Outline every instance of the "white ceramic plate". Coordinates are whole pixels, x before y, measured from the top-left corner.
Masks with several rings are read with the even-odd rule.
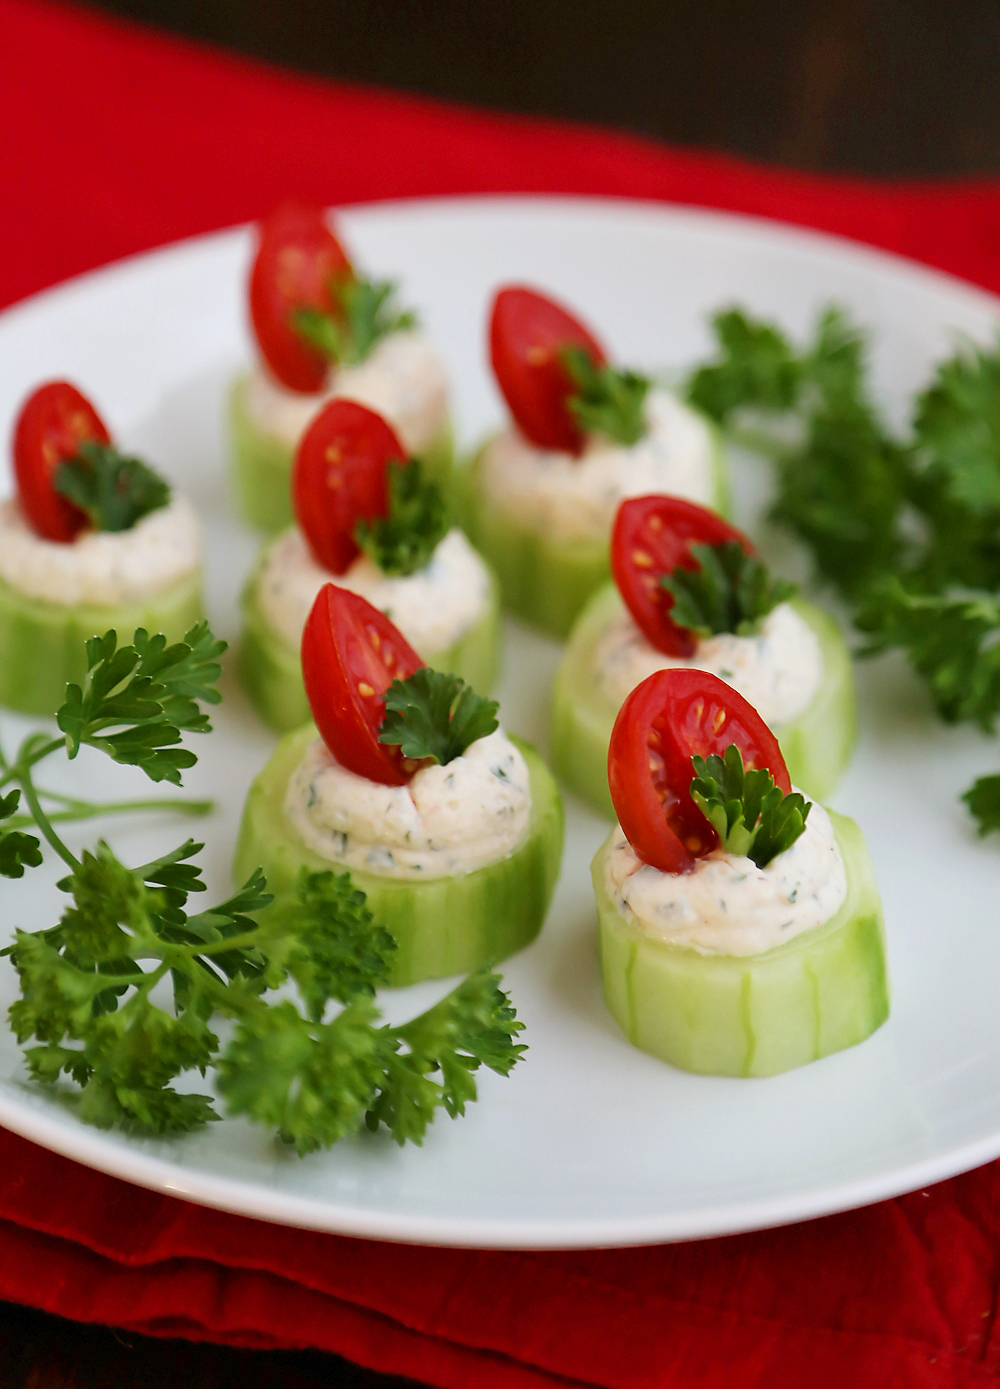
[[[554,908],[539,941],[504,967],[531,1052],[510,1079],[483,1076],[480,1101],[461,1122],[438,1119],[422,1149],[399,1150],[384,1136],[362,1135],[302,1162],[251,1125],[230,1120],[176,1141],[147,1141],[92,1130],[27,1083],[16,1041],[0,1023],[0,1122],[30,1139],[114,1175],[199,1202],[289,1224],[413,1242],[508,1247],[594,1246],[684,1239],[787,1222],[869,1202],[943,1178],[1000,1154],[1000,958],[996,912],[1000,847],[978,842],[956,796],[976,774],[1000,765],[996,748],[971,730],[949,730],[931,717],[923,693],[897,663],[861,670],[863,742],[834,805],[858,819],[867,835],[884,895],[894,996],[892,1019],[865,1044],[773,1080],[739,1081],[684,1075],[630,1048],[602,1007],[588,864],[607,827],[577,804],[568,804],[568,847]],[[903,420],[907,396],[962,330],[983,341],[993,335],[997,301],[958,282],[846,242],[736,217],[621,202],[538,199],[470,199],[402,204],[344,212],[344,237],[371,271],[400,276],[446,356],[454,377],[461,437],[469,441],[501,415],[484,362],[483,320],[492,287],[502,280],[530,279],[573,303],[629,364],[678,369],[706,352],[708,311],[737,299],[802,333],[819,306],[835,298],[873,329],[878,398],[895,422]],[[221,408],[226,381],[249,356],[242,297],[251,238],[241,229],[189,242],[84,277],[0,315],[0,419],[5,429],[23,395],[41,379],[65,375],[85,389],[126,444],[143,450],[196,499],[208,527],[208,605],[217,632],[236,637],[236,596],[256,543],[231,517],[224,484]],[[242,795],[273,745],[230,682],[213,737],[193,741],[202,759],[187,781],[192,792],[219,796],[218,814],[194,826],[172,818],[89,827],[78,843],[107,832],[127,861],[142,862],[204,828],[211,890],[225,891]],[[548,682],[558,657],[556,644],[511,627],[502,695],[506,726],[544,744]],[[2,888],[1,935],[54,922],[59,900],[48,867]],[[142,796],[145,779],[94,755],[68,767],[62,784]],[[746,521],[762,498],[760,473],[737,459],[740,512]],[[399,1018],[444,991],[430,984],[385,998],[386,1011]],[[0,1007],[15,995],[13,970],[0,963]],[[6,715],[0,722],[8,746],[27,724]]]

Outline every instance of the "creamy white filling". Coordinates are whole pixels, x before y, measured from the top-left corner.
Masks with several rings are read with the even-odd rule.
[[[42,539],[33,531],[14,498],[0,504],[0,578],[25,597],[65,606],[86,605],[112,607],[144,599],[160,592],[196,570],[200,563],[200,530],[196,514],[188,501],[174,493],[169,505],[149,513],[126,532],[83,532],[69,544]]]
[[[648,936],[706,954],[753,955],[767,951],[831,920],[847,898],[847,871],[826,810],[814,801],[803,833],[790,848],[760,869],[751,859],[718,849],[698,861],[688,874],[668,874],[641,862],[618,825],[605,860],[605,885],[611,901]]]
[[[405,787],[384,786],[341,767],[320,739],[313,742],[290,780],[285,798],[285,816],[302,842],[330,862],[383,876],[418,880],[463,875],[511,855],[527,835],[531,806],[529,771],[521,753],[501,730],[472,744],[462,756],[443,766],[434,765],[419,769]]]
[[[387,615],[421,657],[444,654],[486,614],[490,595],[490,581],[485,564],[458,528],[451,530],[439,544],[425,567],[408,576],[386,576],[364,553],[357,558],[343,575],[334,575],[317,563],[303,534],[295,528],[283,533],[268,547],[257,583],[258,600],[266,623],[290,646],[298,647],[305,623],[319,590],[329,581],[359,594]]]
[[[804,712],[818,693],[824,674],[822,648],[813,628],[792,605],[783,602],[766,616],[758,633],[746,636],[724,633],[699,640],[691,658],[672,657],[657,650],[642,633],[626,608],[621,611],[603,632],[594,649],[594,676],[600,688],[618,707],[638,684],[659,670],[677,667],[693,668],[711,672],[728,683],[752,704],[767,724],[774,727],[790,722]]]
[[[447,421],[448,385],[443,364],[424,337],[412,331],[392,333],[378,342],[364,362],[332,372],[327,388],[318,394],[301,394],[284,388],[259,364],[244,385],[244,406],[249,419],[263,432],[271,434],[293,449],[319,410],[334,396],[350,398],[382,414],[396,431],[403,446],[411,453],[419,453],[433,443]]]
[[[482,463],[482,483],[488,498],[518,522],[559,540],[604,539],[609,533],[617,507],[624,498],[663,492],[709,506],[714,501],[715,485],[713,435],[705,420],[664,389],[653,389],[646,400],[647,433],[633,446],[620,445],[593,435],[581,457],[536,448],[512,425],[487,444]]]

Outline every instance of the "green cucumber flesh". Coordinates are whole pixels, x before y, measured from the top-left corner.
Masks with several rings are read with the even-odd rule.
[[[456,470],[454,489],[455,506],[460,520],[475,547],[497,569],[505,608],[527,622],[558,637],[565,637],[592,594],[610,577],[608,542],[604,539],[556,540],[515,520],[485,493],[481,482],[486,441],[472,461]],[[728,510],[729,490],[722,436],[712,422],[714,507],[724,515]]]
[[[122,645],[131,642],[135,630],[141,626],[151,633],[163,632],[171,642],[178,640],[204,616],[199,569],[168,587],[143,599],[112,606],[56,604],[28,597],[0,579],[0,705],[31,715],[53,716],[64,701],[67,682],[82,683],[86,674],[85,640],[114,628]]]
[[[238,510],[243,519],[254,528],[270,533],[283,529],[293,521],[290,487],[291,470],[294,451],[284,440],[259,428],[247,415],[244,398],[248,377],[243,375],[234,382],[229,396],[230,478]],[[429,476],[435,479],[446,491],[450,490],[454,453],[451,425],[447,420],[436,437],[419,455]]]
[[[612,582],[596,593],[579,617],[564,652],[553,687],[550,739],[550,760],[554,771],[566,787],[609,818],[615,818],[608,788],[607,769],[608,745],[619,705],[602,690],[595,679],[595,652],[602,634],[623,610],[623,602]],[[820,642],[824,672],[821,686],[808,708],[795,719],[775,728],[792,783],[819,801],[830,795],[850,760],[857,739],[857,713],[850,653],[836,623],[814,605],[796,598],[792,605],[809,624]]]
[[[299,649],[289,645],[267,622],[261,609],[258,592],[260,569],[260,563],[244,587],[241,602],[243,628],[237,655],[237,671],[241,683],[262,720],[278,732],[285,732],[299,727],[311,717],[302,679]],[[499,586],[491,570],[488,606],[481,618],[445,651],[422,650],[418,653],[431,668],[457,674],[478,692],[488,693],[496,681],[499,666],[500,634]]]
[[[397,944],[390,983],[397,986],[464,973],[501,960],[530,943],[541,929],[561,866],[564,812],[557,785],[537,752],[516,739],[529,767],[532,803],[528,834],[512,855],[465,875],[420,881],[397,879],[350,869],[351,879],[367,896],[373,915],[393,936]],[[245,806],[235,856],[234,879],[242,884],[259,865],[267,876],[269,889],[281,897],[293,890],[300,869],[345,871],[305,846],[285,819],[284,803],[288,781],[317,732],[310,724],[286,736],[251,787]]]
[[[651,938],[616,909],[605,887],[604,866],[610,838],[594,858],[592,871],[599,917],[601,963],[606,1005],[631,1044],[683,1070],[735,1077],[775,1075],[860,1043],[888,1018],[890,1002],[881,901],[868,850],[856,823],[829,811],[847,871],[848,895],[839,912],[828,922],[776,948],[754,956],[709,955]]]

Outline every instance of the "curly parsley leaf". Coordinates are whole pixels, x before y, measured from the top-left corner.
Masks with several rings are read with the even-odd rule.
[[[68,757],[75,758],[82,743],[101,749],[118,762],[140,767],[151,780],[181,783],[181,771],[195,764],[196,755],[178,746],[182,732],[208,733],[212,726],[199,704],[220,702],[221,696],[215,685],[222,671],[217,661],[227,644],[215,639],[205,621],[190,629],[183,641],[169,646],[163,634],[151,637],[141,628],[135,632],[132,645],[119,647],[113,630],[86,643],[88,673],[83,686],[68,684],[65,702],[57,714],[57,722],[66,739]]]
[[[868,595],[855,617],[856,625],[872,637],[862,655],[874,655],[892,647],[904,649],[913,668],[926,680],[939,715],[948,723],[971,719],[988,732],[993,731],[1000,705],[1000,601],[995,595],[961,596],[909,592],[898,580],[888,580]]]
[[[363,361],[381,339],[389,334],[418,326],[417,314],[409,310],[400,310],[394,302],[396,283],[391,281],[370,281],[356,274],[334,281],[330,287],[340,312],[336,315],[309,308],[297,310],[293,315],[293,326],[303,339],[334,365],[351,365]]]
[[[26,867],[37,867],[43,861],[39,838],[18,829],[6,828],[0,823],[0,876],[19,878],[23,876]],[[10,818],[16,813],[20,799],[20,791],[16,789],[0,797],[0,822]]]
[[[796,591],[795,585],[781,579],[772,579],[766,567],[756,558],[747,554],[738,542],[729,541],[716,545],[692,544],[689,552],[696,565],[693,570],[678,566],[672,574],[661,577],[660,586],[674,597],[669,616],[675,623],[704,637],[717,633],[750,634],[758,630],[761,620],[777,606],[792,597]]]
[[[981,837],[1000,829],[1000,774],[993,774],[977,779],[961,798],[978,823],[978,832]]]
[[[169,504],[171,493],[170,487],[158,474],[139,459],[122,455],[112,446],[93,441],[85,441],[80,444],[77,455],[59,465],[53,474],[53,485],[56,491],[85,513],[96,531],[119,532],[130,530],[142,517]]]
[[[651,384],[648,378],[627,370],[619,370],[607,365],[596,367],[588,351],[578,346],[566,346],[561,353],[561,359],[577,391],[567,398],[567,405],[581,430],[588,434],[595,433],[625,445],[633,445],[643,437],[647,428],[644,409],[645,401]]]
[[[1000,513],[1000,351],[987,352],[970,345],[939,367],[933,384],[918,398],[914,426],[915,439],[923,453],[921,461],[930,477],[939,483],[947,498],[977,516]]]
[[[386,714],[379,731],[379,739],[383,744],[399,746],[404,758],[416,760],[429,760],[444,765],[462,755],[472,743],[494,732],[499,726],[496,716],[499,707],[498,702],[478,695],[459,677],[423,667],[406,680],[394,680],[385,693]]]
[[[803,366],[787,339],[774,324],[751,318],[739,309],[734,308],[716,314],[711,321],[719,349],[716,360],[702,366],[692,374],[687,387],[688,400],[718,422],[724,422],[737,408],[750,407],[778,411],[790,409],[796,402],[803,377]]]
[[[407,576],[427,566],[438,545],[452,527],[452,516],[441,490],[434,481],[424,478],[421,460],[414,458],[406,463],[389,463],[387,475],[389,502],[389,515],[370,522],[362,520],[357,523],[354,537],[361,548],[384,574]]]
[[[692,799],[715,829],[723,848],[733,854],[749,857],[761,869],[790,847],[803,833],[811,805],[797,791],[787,794],[775,785],[773,775],[766,769],[745,771],[740,749],[733,743],[726,749],[723,757],[713,755],[706,759],[696,756],[691,760],[696,775],[689,786]]]

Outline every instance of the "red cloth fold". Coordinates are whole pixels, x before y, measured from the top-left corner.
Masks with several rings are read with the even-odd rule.
[[[636,1250],[539,1254],[418,1249],[301,1232],[198,1209],[127,1186],[0,1132],[0,1297],[140,1332],[263,1347],[313,1347],[335,1351],[371,1367],[458,1389],[542,1389],[562,1385],[618,1389],[867,1386],[938,1389],[994,1384],[1000,1372],[996,1319],[1000,1252],[1000,1169],[996,1164],[893,1202],[795,1227],[714,1241]],[[1000,189],[996,184],[882,185],[757,168],[728,158],[676,151],[621,135],[478,113],[407,97],[356,90],[295,77],[70,9],[22,0],[0,0],[0,305],[71,274],[153,245],[255,217],[289,194],[329,203],[448,193],[538,191],[665,199],[762,215],[856,237],[1000,290]]]

